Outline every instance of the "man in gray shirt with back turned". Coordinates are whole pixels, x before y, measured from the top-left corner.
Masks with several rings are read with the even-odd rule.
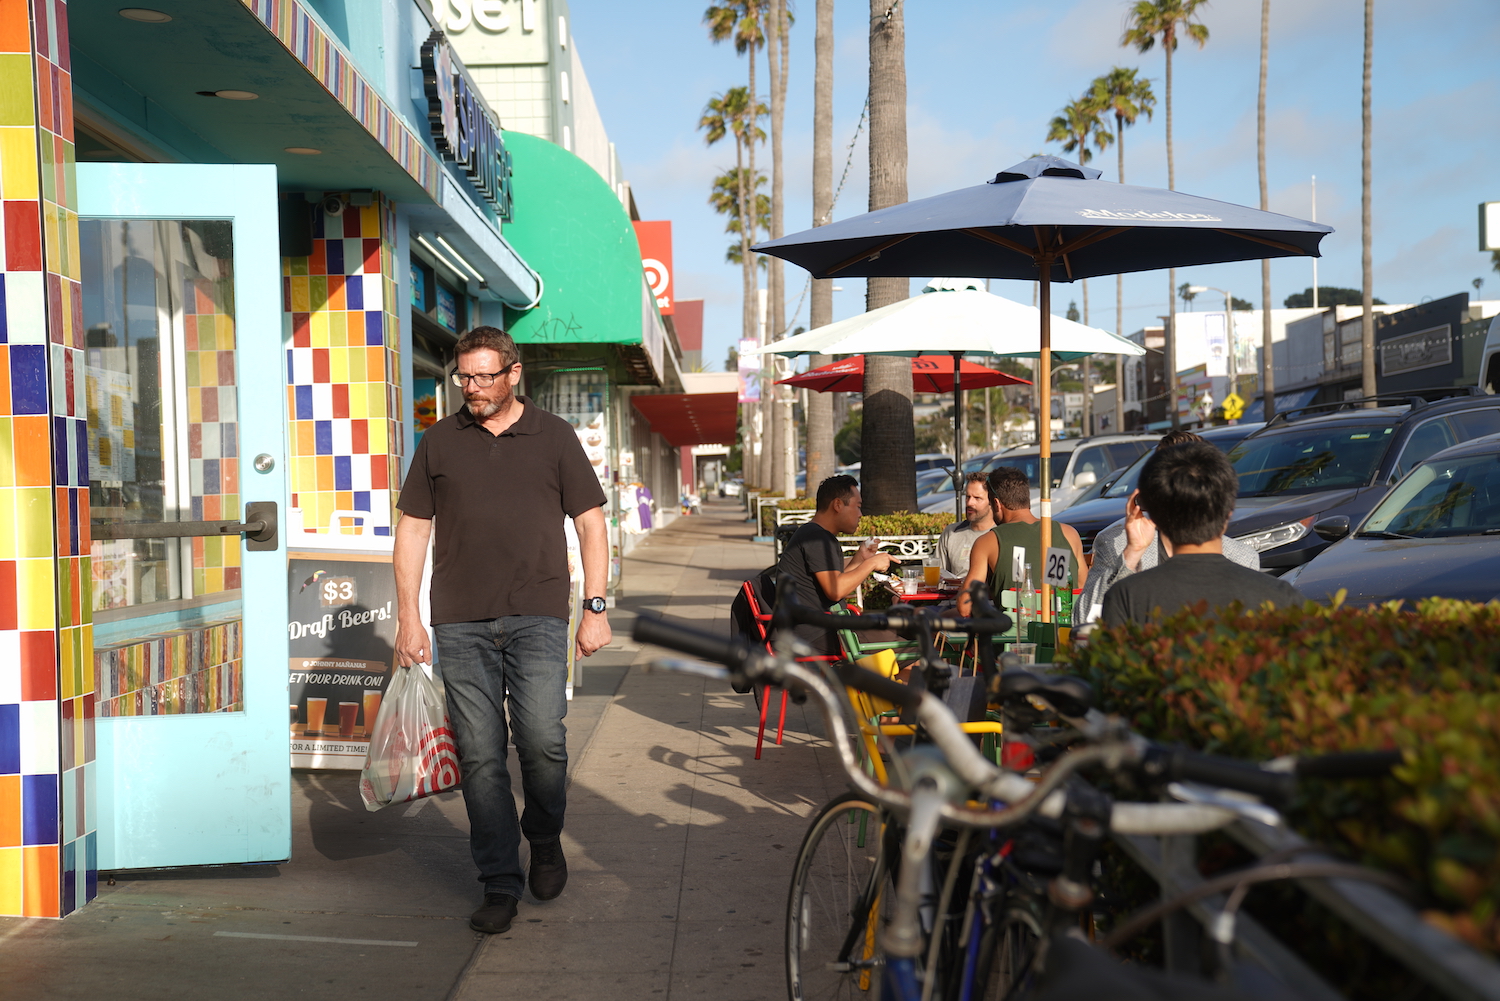
[[[1158,567],[1129,576],[1110,587],[1103,600],[1103,622],[1111,627],[1127,622],[1145,623],[1154,616],[1167,615],[1204,603],[1209,612],[1237,603],[1252,611],[1268,603],[1276,607],[1300,604],[1305,598],[1290,584],[1232,562],[1223,555],[1222,536],[1232,514],[1239,484],[1233,466],[1218,448],[1202,441],[1161,448],[1143,466],[1138,489],[1127,506],[1127,523],[1134,526],[1153,521],[1171,557]]]

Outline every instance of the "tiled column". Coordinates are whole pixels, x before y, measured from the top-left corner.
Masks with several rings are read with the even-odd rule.
[[[94,703],[89,588],[88,479],[78,234],[66,4],[61,0],[0,0],[0,196],[3,200],[3,239],[0,243],[0,575],[0,914],[57,917],[68,913],[95,896],[97,883],[93,805]]]
[[[340,216],[316,211],[312,255],[301,258],[283,258],[289,382],[288,401],[291,506],[300,511],[304,536],[288,535],[289,547],[329,540],[309,533],[329,531],[334,512],[369,512],[366,534],[390,535],[404,445],[399,360],[399,312],[396,300],[395,215],[392,204],[378,194],[370,206],[347,205]],[[341,518],[332,531],[353,531],[354,521]]]

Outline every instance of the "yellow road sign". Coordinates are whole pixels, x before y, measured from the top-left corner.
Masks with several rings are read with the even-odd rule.
[[[1247,402],[1236,393],[1231,393],[1224,398],[1221,405],[1226,418],[1236,419],[1243,414]]]

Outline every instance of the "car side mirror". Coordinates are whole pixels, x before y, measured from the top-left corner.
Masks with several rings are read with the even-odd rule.
[[[1092,471],[1084,471],[1077,474],[1074,478],[1074,485],[1076,488],[1085,489],[1093,486],[1097,481],[1097,475]]]
[[[1351,522],[1348,516],[1340,515],[1335,515],[1318,520],[1312,524],[1312,531],[1320,537],[1330,542],[1336,542],[1348,536],[1351,530]]]

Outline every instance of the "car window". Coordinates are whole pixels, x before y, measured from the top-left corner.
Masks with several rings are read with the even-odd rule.
[[[1125,468],[1135,461],[1138,457],[1151,449],[1155,443],[1151,441],[1141,441],[1139,442],[1125,442],[1113,443],[1105,446],[1109,454],[1115,468]]]
[[[1345,487],[1358,487],[1368,484],[1386,451],[1393,432],[1391,425],[1351,425],[1341,423],[1335,426],[1295,426],[1279,433],[1249,437],[1228,455],[1239,479],[1241,497],[1318,491]]]
[[[1389,533],[1420,538],[1500,533],[1500,463],[1494,453],[1421,464],[1377,506],[1360,530],[1361,535]]]
[[[1449,419],[1453,424],[1460,442],[1491,434],[1500,433],[1500,407],[1487,408],[1462,411],[1449,415]]]
[[[1115,481],[1101,496],[1105,498],[1125,498],[1136,489],[1141,471],[1146,461],[1145,454],[1135,460]]]
[[[1073,483],[1077,483],[1078,477],[1085,472],[1092,472],[1096,483],[1108,474],[1110,466],[1106,451],[1103,446],[1085,447],[1079,450],[1072,474]]]
[[[1038,454],[1024,454],[999,456],[990,468],[1013,467],[1020,469],[1026,476],[1031,487],[1036,488],[1040,486],[1039,473],[1040,462]],[[1054,450],[1051,457],[1052,486],[1055,490],[1060,485],[1062,475],[1072,454],[1072,449]]]
[[[1393,474],[1399,476],[1411,471],[1418,463],[1439,451],[1457,443],[1446,419],[1436,418],[1419,425],[1412,433],[1408,439]]]

